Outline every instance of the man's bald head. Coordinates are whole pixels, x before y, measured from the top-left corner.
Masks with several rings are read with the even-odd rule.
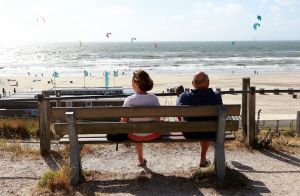
[[[198,72],[194,75],[192,83],[195,89],[199,89],[208,88],[209,86],[209,79],[208,75],[204,72]]]

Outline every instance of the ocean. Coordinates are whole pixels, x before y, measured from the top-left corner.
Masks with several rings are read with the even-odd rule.
[[[25,76],[31,74],[51,76],[55,70],[61,76],[82,76],[84,69],[94,76],[101,76],[105,70],[108,71],[119,70],[119,73],[126,73],[136,69],[143,69],[152,73],[161,74],[174,74],[191,73],[197,71],[205,71],[210,73],[231,74],[245,74],[255,71],[259,73],[288,72],[300,71],[300,41],[260,41],[194,42],[119,42],[111,42],[99,43],[93,42],[87,43],[78,41],[71,43],[36,43],[0,44],[0,76]]]

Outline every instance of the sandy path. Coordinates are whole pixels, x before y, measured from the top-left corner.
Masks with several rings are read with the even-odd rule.
[[[206,184],[191,182],[189,178],[197,167],[199,151],[197,144],[180,144],[165,148],[164,144],[147,144],[145,147],[145,156],[148,160],[148,168],[154,172],[150,180],[142,182],[135,181],[135,176],[139,176],[143,169],[136,166],[136,158],[134,147],[119,146],[119,151],[115,151],[115,145],[109,145],[102,149],[83,157],[83,168],[89,170],[94,170],[100,173],[100,177],[87,183],[93,193],[121,195],[209,195],[221,194],[224,195],[272,195],[297,195],[300,190],[300,154],[288,154],[276,151],[263,150],[251,152],[244,149],[226,151],[226,160],[228,165],[248,177],[252,182],[245,188],[234,190],[216,190],[211,186]],[[46,160],[42,159],[33,160],[29,158],[13,159],[6,153],[2,153],[0,164],[0,195],[30,195],[32,189],[37,183],[41,175],[50,168],[54,168],[58,165],[55,160],[50,158]],[[212,160],[213,156],[213,149],[209,149],[208,159]]]

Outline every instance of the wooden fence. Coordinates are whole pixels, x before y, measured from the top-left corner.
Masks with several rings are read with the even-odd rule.
[[[0,115],[6,113],[7,114],[15,112],[18,113],[22,113],[22,109],[25,111],[36,107],[39,120],[40,132],[40,149],[42,155],[47,155],[50,150],[50,111],[51,107],[82,107],[110,105],[115,104],[115,101],[111,101],[112,98],[123,98],[129,95],[107,95],[109,96],[98,95],[60,96],[61,94],[58,90],[55,97],[50,97],[50,91],[44,91],[33,99],[0,100],[0,108],[6,108],[6,111],[0,109]],[[254,87],[250,87],[250,78],[243,78],[242,90],[235,90],[232,88],[228,91],[223,91],[219,88],[216,90],[223,94],[242,94],[242,109],[241,114],[243,134],[246,139],[247,137],[247,145],[252,146],[255,140],[256,126],[255,118],[256,110],[256,93],[263,94],[268,93],[272,93],[276,95],[280,93],[286,93],[291,94],[293,98],[297,98],[297,94],[300,90],[290,88],[285,90],[276,89],[270,90],[266,90],[261,88],[258,90]],[[300,111],[297,114],[297,132],[300,136]],[[158,93],[157,96],[176,96],[176,93]],[[21,109],[16,109],[21,107],[23,103],[27,106]],[[15,109],[14,111],[7,111],[10,109]]]

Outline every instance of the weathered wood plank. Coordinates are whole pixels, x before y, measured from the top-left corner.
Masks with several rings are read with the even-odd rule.
[[[45,97],[49,97],[49,93],[48,91],[44,91],[43,94],[39,95],[38,94],[39,104],[39,121],[40,135],[39,133],[40,141],[40,151],[42,156],[46,156],[49,155],[51,146],[50,145],[50,132],[49,115],[48,110],[49,112],[49,101],[44,99]]]
[[[77,129],[78,133],[83,134],[85,133],[92,134],[120,133],[137,132],[159,132],[163,133],[172,132],[199,132],[199,130],[203,132],[213,132],[217,130],[217,123],[212,121],[187,122],[166,122],[160,121],[162,122],[149,122],[127,123],[115,122],[111,123],[105,122],[77,123]],[[55,133],[61,136],[67,134],[67,127],[66,123],[55,123]],[[238,131],[238,123],[230,121],[230,123],[226,123],[226,131]]]
[[[35,101],[20,101],[8,102],[4,100],[1,100],[0,103],[0,108],[11,109],[38,109],[38,103]]]
[[[242,94],[242,120],[243,134],[244,138],[247,134],[247,93],[245,92],[243,93]],[[244,78],[243,79],[242,90],[244,91],[248,90],[248,88],[250,85],[250,78],[248,77]]]
[[[197,142],[203,140],[205,139],[186,139],[185,139],[183,135],[172,135],[170,136],[163,136],[160,138],[155,140],[147,141],[143,141],[143,143],[156,143],[173,142]],[[107,143],[117,143],[114,141],[110,141],[105,138],[107,137],[95,137],[89,138],[83,137],[79,137],[78,140],[79,144],[88,144]],[[62,144],[69,144],[69,138],[66,137],[59,140],[59,143]],[[120,143],[138,143],[138,142],[130,140],[125,140],[127,141],[117,142]],[[216,140],[214,139],[216,138],[211,138],[212,141]],[[206,138],[205,138],[206,141],[208,139]]]
[[[38,117],[39,113],[38,109],[0,109],[0,117],[12,117],[29,118],[34,118]]]
[[[255,91],[255,87],[249,87],[250,93],[248,93],[247,104],[247,145],[250,147],[254,145],[255,137],[256,126],[255,119],[256,98]]]
[[[76,127],[75,120],[73,112],[66,112],[66,118],[69,132],[70,148],[70,159],[71,173],[70,180],[71,184],[76,186],[80,181],[82,176],[82,172],[80,156],[80,149],[78,141],[78,137]]]
[[[121,118],[119,117],[128,118],[132,118],[155,117],[175,117],[180,116],[184,117],[207,116],[217,116],[217,110],[218,106],[161,106],[157,107],[94,107],[62,108],[52,108],[50,111],[53,123],[56,119],[62,120],[66,117],[64,116],[66,111],[74,111],[76,115],[76,119],[88,119],[93,118],[91,119],[100,118]],[[236,116],[240,115],[240,105],[224,105],[230,116]]]
[[[78,134],[78,140],[79,144],[93,144],[110,143],[112,144],[117,143],[113,141],[108,141],[106,138],[106,134]],[[199,139],[185,139],[183,135],[181,134],[173,134],[172,132],[172,135],[162,135],[161,138],[160,138],[156,140],[152,140],[143,142],[144,143],[155,143],[174,142],[198,142],[203,140],[207,140],[207,138]],[[61,144],[69,144],[69,139],[68,135],[66,135],[58,141]],[[235,138],[231,135],[226,135],[225,138],[225,140],[231,140]],[[135,143],[135,141],[129,140],[125,140],[127,141],[118,142],[119,143]],[[215,141],[215,138],[211,138],[212,141]]]
[[[82,134],[83,133],[95,134],[114,133],[121,133],[138,132],[136,133],[159,132],[163,133],[166,132],[171,132],[194,131],[201,130],[207,132],[215,132],[217,129],[217,123],[213,121],[189,122],[164,122],[131,122],[127,123],[121,122],[100,122],[78,123],[76,124],[77,132]],[[65,123],[56,123],[55,126],[55,130],[59,132],[68,130]]]
[[[78,136],[78,138],[100,138],[98,137],[102,138],[106,138],[106,134],[77,134]],[[162,133],[161,136],[183,136],[181,132],[171,132],[169,133]],[[231,134],[231,132],[225,132],[225,138]],[[62,138],[69,138],[69,135],[65,134],[67,135],[63,135]]]
[[[300,111],[297,111],[296,127],[296,133],[299,138],[300,136]]]
[[[218,120],[218,129],[217,136],[215,144],[215,169],[219,180],[223,181],[225,176],[225,160],[224,141],[225,134],[226,120],[226,109],[222,107],[220,107],[218,113],[219,111]]]

